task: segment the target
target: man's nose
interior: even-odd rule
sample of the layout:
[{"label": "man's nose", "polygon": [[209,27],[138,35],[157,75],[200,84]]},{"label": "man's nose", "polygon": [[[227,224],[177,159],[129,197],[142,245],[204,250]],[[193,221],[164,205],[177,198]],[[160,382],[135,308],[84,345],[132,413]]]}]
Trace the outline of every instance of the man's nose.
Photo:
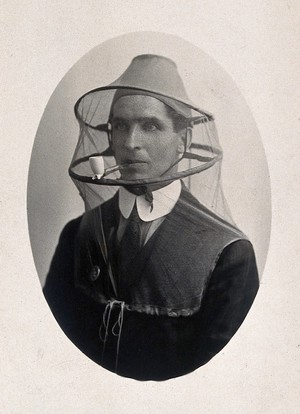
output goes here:
[{"label": "man's nose", "polygon": [[138,125],[134,125],[132,126],[131,126],[126,137],[124,144],[125,147],[129,149],[140,149],[141,147],[141,133],[140,129]]}]

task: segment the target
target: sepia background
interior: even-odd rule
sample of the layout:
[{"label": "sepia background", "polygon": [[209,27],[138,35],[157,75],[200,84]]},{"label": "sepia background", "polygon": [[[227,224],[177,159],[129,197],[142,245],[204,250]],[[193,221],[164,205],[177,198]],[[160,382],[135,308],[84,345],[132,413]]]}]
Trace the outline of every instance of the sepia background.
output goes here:
[{"label": "sepia background", "polygon": [[[1,384],[0,413],[120,413],[214,413],[299,413],[299,355],[300,351],[299,296],[300,291],[298,257],[300,244],[298,219],[299,187],[299,58],[299,6],[295,0],[281,1],[223,1],[218,4],[208,1],[151,0],[147,1],[90,1],[85,3],[74,0],[61,3],[57,1],[3,2],[1,8],[1,126],[1,245],[0,314]],[[246,321],[226,348],[208,364],[189,375],[162,383],[148,382],[143,383],[115,376],[87,359],[65,336],[55,321],[42,295],[32,255],[27,224],[26,197],[28,172],[32,146],[42,114],[53,91],[65,74],[85,53],[104,41],[123,34],[142,30],[174,34],[192,43],[214,59],[232,78],[248,104],[262,138],[269,166],[272,197],[272,226],[270,246],[260,291]],[[49,184],[45,173],[45,188]]]}]

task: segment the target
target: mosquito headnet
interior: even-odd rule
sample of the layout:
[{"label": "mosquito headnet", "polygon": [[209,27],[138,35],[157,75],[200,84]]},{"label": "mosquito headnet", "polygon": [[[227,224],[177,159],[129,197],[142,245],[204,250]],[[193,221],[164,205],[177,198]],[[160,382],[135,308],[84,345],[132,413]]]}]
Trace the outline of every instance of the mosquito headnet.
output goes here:
[{"label": "mosquito headnet", "polygon": [[[218,139],[214,118],[209,112],[201,109],[191,101],[188,97],[175,63],[167,57],[153,55],[142,55],[135,57],[123,74],[115,81],[108,85],[89,91],[79,99],[75,105],[75,115],[79,123],[79,138],[70,167],[69,172],[83,199],[87,210],[96,207],[113,196],[121,185],[128,189],[141,188],[159,188],[176,180],[182,180],[193,196],[215,216],[227,223],[233,223],[227,204],[223,195],[220,176],[221,168],[222,152]],[[114,168],[116,161],[110,144],[112,133],[111,117],[114,105],[122,96],[145,95],[150,96],[162,102],[176,112],[185,124],[187,135],[191,136],[191,143],[186,142],[185,150],[180,159],[176,170],[156,177],[144,177],[143,179],[129,180],[122,179],[119,167]]]}]

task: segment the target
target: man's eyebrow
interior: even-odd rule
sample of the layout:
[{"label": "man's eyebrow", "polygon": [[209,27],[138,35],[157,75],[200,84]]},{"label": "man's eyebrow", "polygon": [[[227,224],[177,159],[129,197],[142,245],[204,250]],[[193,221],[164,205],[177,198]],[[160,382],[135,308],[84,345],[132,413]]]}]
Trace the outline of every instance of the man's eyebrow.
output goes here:
[{"label": "man's eyebrow", "polygon": [[136,119],[140,122],[146,122],[161,123],[162,121],[162,120],[154,116],[148,116],[138,118]]},{"label": "man's eyebrow", "polygon": [[111,120],[114,121],[126,121],[127,119],[128,118],[119,117],[115,117],[113,116]]},{"label": "man's eyebrow", "polygon": [[113,116],[112,121],[130,121],[147,122],[159,123],[163,122],[162,120],[154,116],[147,116],[139,117],[131,119],[125,118],[127,117],[123,117],[117,116],[119,117],[114,117]]}]

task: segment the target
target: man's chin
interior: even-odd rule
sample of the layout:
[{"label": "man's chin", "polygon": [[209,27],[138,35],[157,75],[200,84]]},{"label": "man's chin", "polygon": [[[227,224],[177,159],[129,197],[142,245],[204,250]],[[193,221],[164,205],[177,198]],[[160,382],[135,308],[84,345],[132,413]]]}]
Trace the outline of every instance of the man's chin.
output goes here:
[{"label": "man's chin", "polygon": [[134,173],[128,173],[124,174],[125,173],[121,174],[121,179],[124,180],[132,181],[139,180],[144,180],[149,178],[151,177],[144,175],[146,174]]}]

